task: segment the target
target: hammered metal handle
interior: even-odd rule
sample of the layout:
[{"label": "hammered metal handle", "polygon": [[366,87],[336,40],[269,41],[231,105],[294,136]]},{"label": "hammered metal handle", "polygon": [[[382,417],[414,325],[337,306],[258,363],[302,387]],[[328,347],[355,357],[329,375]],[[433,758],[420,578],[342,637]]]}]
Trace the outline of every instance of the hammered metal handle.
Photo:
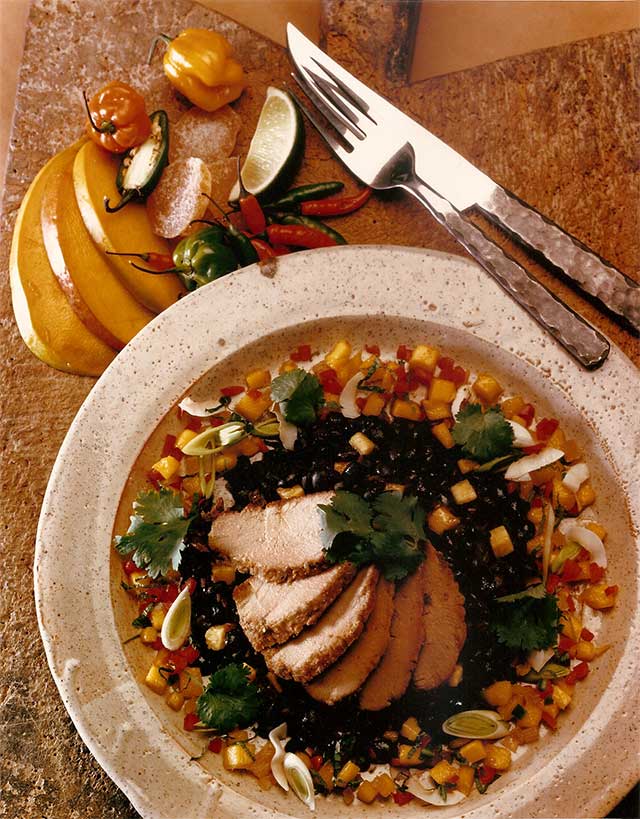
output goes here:
[{"label": "hammered metal handle", "polygon": [[592,327],[580,316],[564,304],[473,224],[465,220],[451,204],[429,188],[417,176],[405,181],[402,187],[411,192],[454,237],[498,282],[501,286],[575,358],[586,368],[592,370],[602,365],[609,354],[610,346],[605,337]]},{"label": "hammered metal handle", "polygon": [[489,219],[506,229],[521,242],[539,252],[551,263],[588,293],[600,300],[605,307],[622,316],[636,329],[640,331],[640,286],[626,275],[600,258],[575,238],[531,207],[497,185],[490,199],[478,205]]}]

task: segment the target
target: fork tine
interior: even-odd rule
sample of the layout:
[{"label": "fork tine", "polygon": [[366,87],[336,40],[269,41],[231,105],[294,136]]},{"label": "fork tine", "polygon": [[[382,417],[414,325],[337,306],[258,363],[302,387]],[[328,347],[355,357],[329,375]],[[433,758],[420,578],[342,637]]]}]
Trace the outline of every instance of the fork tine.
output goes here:
[{"label": "fork tine", "polygon": [[[343,137],[343,141],[337,138],[320,119],[302,100],[299,96],[292,91],[290,91],[301,111],[325,141],[329,147],[342,161],[346,162],[350,152],[350,146]],[[307,94],[307,90],[304,85],[296,75],[291,75]]]},{"label": "fork tine", "polygon": [[328,103],[332,103],[333,107],[337,108],[337,116],[343,115],[346,119],[345,124],[358,139],[364,139],[366,134],[360,126],[362,116],[359,111],[346,103],[339,95],[338,91],[329,81],[307,68],[304,68],[305,72],[311,79],[313,84],[319,91],[324,96],[328,98]]},{"label": "fork tine", "polygon": [[330,69],[313,56],[313,61],[336,85],[346,99],[358,110],[375,124],[377,124],[376,120],[370,115],[370,106],[350,88]]}]

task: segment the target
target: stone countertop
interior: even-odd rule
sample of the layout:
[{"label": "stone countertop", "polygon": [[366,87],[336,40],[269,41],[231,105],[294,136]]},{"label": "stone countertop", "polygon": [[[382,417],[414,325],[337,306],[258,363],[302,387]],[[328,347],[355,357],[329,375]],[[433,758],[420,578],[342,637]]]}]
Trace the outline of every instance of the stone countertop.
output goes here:
[{"label": "stone countertop", "polygon": [[[9,245],[15,213],[28,184],[46,159],[72,141],[84,121],[79,94],[119,75],[146,89],[150,102],[166,98],[167,88],[158,64],[147,70],[143,65],[151,31],[176,31],[192,25],[216,28],[228,34],[253,81],[237,107],[245,122],[238,145],[245,153],[267,84],[287,82],[289,67],[283,50],[217,15],[181,0],[38,0],[32,5],[19,84],[0,233],[0,347],[4,362],[0,392],[3,518],[0,544],[3,560],[0,618],[1,788],[0,816],[57,819],[125,819],[136,815],[125,797],[99,768],[77,735],[50,676],[38,634],[32,590],[32,560],[38,513],[53,461],[72,418],[94,383],[92,379],[59,373],[35,359],[22,343],[12,316],[8,272]],[[640,278],[638,195],[638,31],[610,35],[542,51],[408,86],[387,81],[382,55],[387,53],[396,3],[377,0],[331,0],[325,4],[324,40],[330,53],[504,185],[534,205],[633,278]],[[400,195],[378,197],[343,223],[349,242],[415,245],[460,253],[458,246],[417,204]],[[553,275],[535,269],[546,284],[617,343],[639,365],[639,341]],[[346,176],[314,134],[310,134],[302,181]]]}]

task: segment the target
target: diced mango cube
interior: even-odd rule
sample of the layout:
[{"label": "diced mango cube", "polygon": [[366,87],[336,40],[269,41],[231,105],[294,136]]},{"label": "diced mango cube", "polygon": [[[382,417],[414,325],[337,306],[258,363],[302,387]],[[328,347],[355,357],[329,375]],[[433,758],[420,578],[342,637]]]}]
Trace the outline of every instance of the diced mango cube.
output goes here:
[{"label": "diced mango cube", "polygon": [[166,702],[169,707],[173,710],[177,712],[183,707],[185,699],[182,693],[175,691],[171,691],[166,698]]},{"label": "diced mango cube", "polygon": [[226,642],[226,635],[233,626],[230,624],[223,624],[209,627],[205,633],[205,641],[209,650],[216,651],[224,649]]},{"label": "diced mango cube", "polygon": [[606,593],[607,584],[603,583],[595,585],[589,586],[581,593],[580,599],[591,608],[597,610],[601,610],[613,607],[617,598],[617,593]]},{"label": "diced mango cube", "polygon": [[194,438],[199,434],[195,431],[190,429],[184,429],[179,435],[175,443],[176,448],[181,450]]},{"label": "diced mango cube", "polygon": [[514,547],[508,531],[504,526],[500,526],[490,530],[490,541],[491,547],[494,553],[495,557],[499,558],[507,555],[514,551]]},{"label": "diced mango cube", "polygon": [[473,471],[478,465],[478,463],[472,460],[468,459],[458,459],[457,464],[458,468],[462,474],[467,474]]},{"label": "diced mango cube", "polygon": [[147,686],[153,691],[158,694],[164,694],[168,688],[168,683],[159,667],[154,664],[149,669],[144,681]]},{"label": "diced mango cube", "polygon": [[457,769],[445,760],[442,760],[429,770],[431,777],[437,784],[441,785],[453,779],[453,777],[457,775]]},{"label": "diced mango cube", "polygon": [[437,424],[430,429],[432,433],[446,449],[449,449],[456,445],[452,435],[449,426],[443,422],[438,424]]},{"label": "diced mango cube", "polygon": [[252,391],[242,396],[235,406],[234,411],[250,421],[255,422],[264,414],[271,405],[272,401],[269,391],[261,392],[257,389],[255,393]]},{"label": "diced mango cube", "polygon": [[475,779],[475,769],[470,766],[462,766],[457,770],[458,779],[456,783],[456,789],[467,796],[472,792]]},{"label": "diced mango cube", "polygon": [[330,761],[324,763],[317,773],[319,777],[328,791],[332,791],[334,788],[334,771],[332,762]]},{"label": "diced mango cube", "polygon": [[251,743],[244,742],[237,742],[224,748],[223,753],[223,765],[226,770],[241,770],[250,768],[253,764],[255,760],[255,748]]},{"label": "diced mango cube", "polygon": [[471,483],[466,479],[453,485],[450,490],[455,502],[460,505],[469,503],[477,499],[477,494]]},{"label": "diced mango cube", "polygon": [[391,409],[391,416],[396,417],[403,418],[414,421],[419,421],[422,417],[422,413],[420,405],[414,401],[396,398],[393,402]]},{"label": "diced mango cube", "polygon": [[356,795],[359,800],[367,804],[372,803],[376,798],[378,794],[376,788],[371,781],[363,781],[359,786],[356,792]]},{"label": "diced mango cube", "polygon": [[341,769],[336,777],[336,781],[339,786],[343,786],[351,782],[360,773],[360,769],[353,761],[348,761]]},{"label": "diced mango cube", "polygon": [[576,500],[579,511],[581,511],[595,502],[596,496],[595,492],[589,481],[587,481],[581,485],[576,494]]},{"label": "diced mango cube", "polygon": [[384,408],[386,403],[384,396],[379,393],[370,393],[367,397],[361,413],[366,416],[378,416]]},{"label": "diced mango cube", "polygon": [[451,405],[440,401],[434,401],[430,399],[424,399],[422,402],[422,407],[428,420],[433,421],[444,420],[451,417]]},{"label": "diced mango cube", "polygon": [[405,720],[400,731],[400,734],[411,742],[415,741],[421,732],[421,729],[415,717],[412,716]]},{"label": "diced mango cube", "polygon": [[328,366],[335,370],[338,367],[350,358],[352,351],[351,344],[346,340],[341,340],[336,343],[331,351],[325,356],[325,360]]},{"label": "diced mango cube", "polygon": [[268,369],[256,369],[246,374],[246,384],[249,389],[259,389],[268,386],[271,382],[271,375]]},{"label": "diced mango cube", "polygon": [[234,468],[237,464],[237,456],[231,452],[223,452],[214,457],[215,472],[224,472]]},{"label": "diced mango cube", "polygon": [[485,404],[494,404],[504,389],[497,380],[489,374],[485,373],[479,373],[473,386],[473,390],[476,396]]},{"label": "diced mango cube", "polygon": [[193,667],[188,667],[179,673],[178,688],[185,699],[191,699],[198,698],[203,692],[202,674],[199,668]]},{"label": "diced mango cube", "polygon": [[153,627],[157,631],[161,630],[166,615],[166,611],[163,604],[157,602],[153,607],[149,615],[149,618]]},{"label": "diced mango cube", "polygon": [[396,786],[392,779],[388,773],[383,773],[376,776],[372,781],[379,795],[383,798],[387,798],[396,791]]},{"label": "diced mango cube", "polygon": [[447,531],[457,527],[461,520],[455,516],[448,507],[439,504],[435,509],[430,512],[427,519],[428,528],[437,534],[442,534]]},{"label": "diced mango cube", "polygon": [[525,404],[524,400],[521,396],[517,395],[503,400],[500,405],[502,412],[506,418],[511,419],[518,414]]},{"label": "diced mango cube", "polygon": [[409,362],[409,369],[422,368],[432,373],[436,368],[438,359],[440,355],[438,348],[427,345],[417,345],[411,355]]},{"label": "diced mango cube", "polygon": [[485,744],[480,740],[476,739],[469,742],[459,749],[459,754],[468,762],[472,764],[485,758],[486,754]]},{"label": "diced mango cube", "polygon": [[360,353],[356,353],[349,359],[336,367],[336,373],[337,379],[342,386],[345,386],[348,381],[357,373],[359,372],[362,362],[362,358]]},{"label": "diced mango cube", "polygon": [[565,710],[570,705],[572,698],[571,694],[557,683],[553,688],[552,696],[554,704],[557,705],[560,710]]},{"label": "diced mango cube", "polygon": [[596,522],[589,522],[585,524],[586,528],[595,533],[600,539],[604,541],[607,536],[607,531],[604,526]]},{"label": "diced mango cube", "polygon": [[488,744],[483,764],[491,767],[499,771],[504,771],[509,769],[511,765],[511,754],[508,749],[495,744]]},{"label": "diced mango cube", "polygon": [[211,575],[212,582],[222,582],[228,585],[230,585],[234,583],[236,575],[236,570],[234,566],[230,564],[219,563],[212,566]]},{"label": "diced mango cube", "polygon": [[519,728],[527,728],[534,727],[539,725],[542,717],[542,708],[529,701],[526,705],[524,715],[517,720],[517,724]]},{"label": "diced mango cube", "polygon": [[158,637],[158,631],[150,625],[149,627],[143,628],[140,634],[140,638],[141,642],[145,645],[150,645],[154,643]]},{"label": "diced mango cube", "polygon": [[576,650],[576,658],[582,661],[591,662],[596,656],[596,648],[593,642],[583,641],[582,640],[578,642]]},{"label": "diced mango cube", "polygon": [[282,374],[298,369],[298,364],[291,360],[286,360],[280,365],[279,370],[279,374]]},{"label": "diced mango cube", "polygon": [[349,444],[362,455],[369,455],[375,448],[375,443],[371,440],[362,432],[356,432],[349,440]]},{"label": "diced mango cube", "polygon": [[159,460],[152,465],[152,470],[160,474],[165,481],[170,480],[178,471],[180,467],[179,461],[173,456],[169,455]]},{"label": "diced mango cube", "polygon": [[428,397],[430,401],[439,402],[450,404],[454,401],[457,391],[456,385],[453,381],[435,377],[437,378],[433,378],[429,386]]},{"label": "diced mango cube", "polygon": [[280,497],[281,498],[286,500],[301,497],[305,494],[303,489],[301,485],[296,485],[291,487],[285,488],[281,487],[277,488],[277,492]]},{"label": "diced mango cube", "polygon": [[402,744],[398,744],[398,755],[392,761],[392,765],[396,767],[410,767],[421,766],[424,761],[421,757],[421,750],[417,745]]},{"label": "diced mango cube", "polygon": [[483,690],[483,696],[487,703],[493,706],[502,706],[508,703],[512,695],[512,683],[507,680],[503,680],[492,684]]}]

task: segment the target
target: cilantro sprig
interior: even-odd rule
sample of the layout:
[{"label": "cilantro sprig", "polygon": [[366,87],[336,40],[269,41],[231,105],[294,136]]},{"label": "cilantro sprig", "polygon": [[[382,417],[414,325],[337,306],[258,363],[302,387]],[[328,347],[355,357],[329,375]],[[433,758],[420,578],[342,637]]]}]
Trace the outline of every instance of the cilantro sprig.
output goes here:
[{"label": "cilantro sprig", "polygon": [[334,535],[331,545],[325,551],[326,560],[331,563],[349,561],[358,566],[367,563],[376,563],[387,580],[399,580],[416,570],[425,557],[419,542],[427,538],[424,526],[425,515],[416,498],[411,496],[405,497],[395,492],[385,492],[368,501],[356,494],[342,490],[337,490],[330,504],[322,504],[318,507],[324,512],[328,528]]},{"label": "cilantro sprig", "polygon": [[545,593],[544,587],[540,584],[524,592],[507,596],[498,600],[491,619],[491,625],[499,642],[510,648],[525,651],[544,649],[555,645],[559,628],[560,611],[557,604],[557,596]]},{"label": "cilantro sprig", "polygon": [[324,403],[324,395],[322,387],[318,379],[315,375],[300,368],[296,368],[277,377],[271,382],[271,396],[274,401],[282,404],[285,420],[298,426],[303,426],[313,423],[316,419],[318,411]]},{"label": "cilantro sprig", "polygon": [[145,568],[152,579],[165,574],[171,568],[178,570],[181,552],[185,545],[184,539],[191,524],[197,516],[196,511],[188,516],[184,515],[182,496],[162,487],[157,491],[152,490],[140,492],[133,504],[134,513],[127,534],[115,537],[115,547],[120,554],[127,555],[133,552],[132,559],[139,568]]},{"label": "cilantro sprig", "polygon": [[462,447],[466,455],[482,463],[507,455],[511,453],[514,436],[513,430],[498,407],[492,407],[483,412],[481,405],[476,403],[470,403],[465,406],[457,413],[455,423],[451,431],[454,441]]},{"label": "cilantro sprig", "polygon": [[237,663],[232,663],[219,669],[212,674],[206,688],[197,701],[197,712],[201,722],[207,727],[214,728],[221,732],[227,732],[237,727],[244,727],[253,723],[258,716],[262,705],[262,701],[259,690],[255,682],[249,682],[249,668]]}]

